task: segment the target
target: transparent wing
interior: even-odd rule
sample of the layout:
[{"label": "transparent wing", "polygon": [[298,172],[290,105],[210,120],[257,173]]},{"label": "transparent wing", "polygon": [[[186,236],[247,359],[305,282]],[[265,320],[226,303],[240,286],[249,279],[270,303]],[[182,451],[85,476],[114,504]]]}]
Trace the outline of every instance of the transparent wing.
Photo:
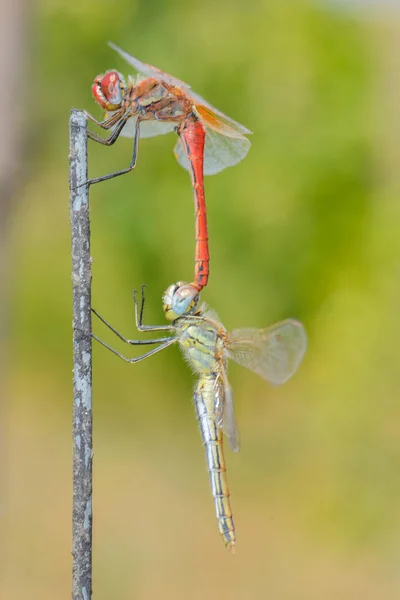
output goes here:
[{"label": "transparent wing", "polygon": [[[172,122],[159,121],[155,120],[143,121],[140,124],[140,138],[147,138],[166,134],[172,132],[176,126],[176,124]],[[123,137],[133,138],[135,134],[136,122],[137,116],[133,116],[129,118],[120,135]],[[105,113],[105,118],[107,118],[114,114],[117,111],[109,111]]]},{"label": "transparent wing", "polygon": [[301,323],[291,318],[261,330],[248,328],[235,330],[228,334],[227,349],[228,356],[238,363],[250,369],[271,383],[277,385],[285,383],[297,370],[304,356],[307,345],[307,338],[305,330]]},{"label": "transparent wing", "polygon": [[[141,121],[140,126],[140,137],[145,138],[154,137],[159,135],[163,135],[174,131],[176,124],[172,122],[163,122],[155,120],[149,121]],[[125,134],[126,125],[121,134],[125,137],[134,137],[134,123],[131,129],[133,132],[128,135],[128,130]],[[127,126],[128,124],[131,119],[128,120]]]},{"label": "transparent wing", "polygon": [[[227,137],[226,135],[218,133],[207,126],[205,129],[206,133],[204,155],[204,175],[212,175],[218,173],[227,167],[235,165],[242,160],[247,154],[250,147],[250,141],[245,137],[241,135],[237,137]],[[179,139],[174,150],[175,156],[181,166],[190,172],[190,166],[181,142]]]},{"label": "transparent wing", "polygon": [[111,42],[108,42],[109,46],[113,49],[132,66],[139,72],[149,77],[152,77],[159,81],[165,81],[170,84],[181,88],[186,91],[190,90],[190,85],[164,72],[156,67],[146,63],[144,63],[138,59],[132,56]]},{"label": "transparent wing", "polygon": [[216,388],[215,413],[217,417],[217,423],[227,437],[229,445],[233,452],[238,452],[240,449],[240,437],[234,413],[233,398],[232,389],[227,378],[226,372],[224,368],[222,368],[220,374],[215,383]]},{"label": "transparent wing", "polygon": [[[132,66],[139,72],[148,77],[152,77],[159,81],[164,81],[170,84],[178,87],[182,89],[190,99],[192,99],[200,116],[206,120],[208,115],[213,122],[219,121],[229,125],[231,129],[243,134],[253,133],[242,125],[229,117],[214,107],[199,95],[193,92],[190,85],[185,82],[166,73],[154,66],[143,62],[129,54],[111,42],[109,42],[109,46],[113,49]],[[211,124],[207,123],[211,128]]]}]

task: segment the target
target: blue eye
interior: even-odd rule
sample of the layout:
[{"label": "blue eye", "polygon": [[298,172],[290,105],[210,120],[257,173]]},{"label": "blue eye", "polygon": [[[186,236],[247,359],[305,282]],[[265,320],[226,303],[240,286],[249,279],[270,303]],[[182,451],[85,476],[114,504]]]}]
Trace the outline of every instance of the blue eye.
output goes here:
[{"label": "blue eye", "polygon": [[192,285],[188,284],[180,287],[174,293],[172,298],[171,307],[174,313],[179,316],[186,314],[194,310],[197,305],[198,300],[199,296],[199,292],[197,288]]}]

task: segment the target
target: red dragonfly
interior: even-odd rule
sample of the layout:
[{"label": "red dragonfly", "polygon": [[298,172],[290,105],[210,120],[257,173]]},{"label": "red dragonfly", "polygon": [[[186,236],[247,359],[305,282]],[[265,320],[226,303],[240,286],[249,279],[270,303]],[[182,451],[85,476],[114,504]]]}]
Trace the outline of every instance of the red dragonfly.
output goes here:
[{"label": "red dragonfly", "polygon": [[136,78],[129,77],[127,86],[120,72],[112,70],[96,77],[92,87],[92,93],[97,103],[106,111],[105,120],[100,122],[88,114],[88,118],[103,129],[112,131],[109,137],[104,139],[89,130],[88,134],[89,138],[105,145],[112,145],[120,135],[134,138],[132,159],[128,168],[104,176],[89,180],[89,183],[96,183],[128,172],[135,169],[139,137],[151,137],[175,130],[179,137],[174,152],[176,159],[191,175],[195,204],[196,228],[195,279],[191,287],[193,296],[207,285],[209,274],[209,256],[207,222],[203,174],[211,175],[239,162],[246,156],[251,143],[245,135],[252,133],[247,128],[226,116],[192,91],[189,85],[148,64],[142,62],[130,55],[113,44],[108,44],[140,73]]}]

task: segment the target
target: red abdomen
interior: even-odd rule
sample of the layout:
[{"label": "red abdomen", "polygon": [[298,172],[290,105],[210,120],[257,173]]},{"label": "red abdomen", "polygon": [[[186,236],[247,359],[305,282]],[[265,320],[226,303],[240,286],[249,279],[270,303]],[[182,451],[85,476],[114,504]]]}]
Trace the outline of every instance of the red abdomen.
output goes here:
[{"label": "red abdomen", "polygon": [[195,278],[194,285],[200,290],[207,285],[209,273],[209,256],[208,239],[207,220],[204,187],[203,167],[204,159],[205,131],[200,121],[188,119],[182,125],[178,131],[191,167],[191,175],[194,194],[196,221],[196,242],[195,265]]}]

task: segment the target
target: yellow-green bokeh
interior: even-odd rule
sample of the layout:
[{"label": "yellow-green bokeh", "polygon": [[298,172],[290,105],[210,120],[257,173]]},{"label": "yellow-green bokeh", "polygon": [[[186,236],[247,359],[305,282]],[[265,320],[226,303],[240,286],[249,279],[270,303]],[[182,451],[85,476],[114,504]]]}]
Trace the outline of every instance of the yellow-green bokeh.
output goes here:
[{"label": "yellow-green bokeh", "polygon": [[[26,165],[26,182],[19,192],[9,230],[12,265],[12,326],[8,349],[9,446],[7,559],[2,597],[8,600],[62,598],[70,595],[71,429],[72,382],[70,248],[68,193],[68,117],[72,106],[85,108],[101,117],[89,91],[94,75],[113,67],[128,75],[129,68],[107,45],[107,40],[186,81],[213,104],[254,131],[251,151],[242,163],[206,180],[212,275],[202,298],[214,307],[228,329],[241,326],[262,327],[292,315],[305,322],[310,346],[298,375],[283,388],[274,388],[238,366],[229,368],[243,444],[239,455],[226,454],[237,534],[237,555],[229,556],[219,538],[192,401],[193,377],[176,348],[131,367],[100,347],[94,346],[94,598],[121,599],[338,600],[395,598],[400,585],[398,564],[400,435],[399,375],[399,180],[398,172],[399,92],[393,55],[399,52],[400,16],[340,12],[312,1],[204,1],[200,3],[120,0],[116,3],[48,1],[37,5],[30,81],[20,87],[31,94],[30,114],[35,117],[35,139]],[[131,290],[147,283],[146,323],[163,323],[161,295],[170,282],[192,279],[194,255],[194,216],[189,176],[173,158],[173,134],[141,141],[136,172],[91,188],[93,279],[93,305],[128,337],[135,337]],[[90,174],[97,175],[127,166],[132,143],[121,138],[112,149],[90,143]],[[96,332],[125,351],[99,324],[95,322]]]}]

